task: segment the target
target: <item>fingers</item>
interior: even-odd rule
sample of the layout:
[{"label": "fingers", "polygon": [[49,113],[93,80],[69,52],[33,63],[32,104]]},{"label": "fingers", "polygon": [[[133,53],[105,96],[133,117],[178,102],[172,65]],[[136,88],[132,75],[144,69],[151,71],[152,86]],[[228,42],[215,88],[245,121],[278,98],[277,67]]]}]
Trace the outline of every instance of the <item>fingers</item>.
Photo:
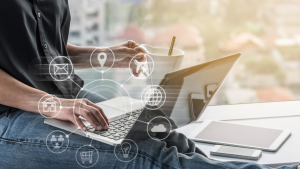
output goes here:
[{"label": "fingers", "polygon": [[134,49],[135,47],[139,46],[139,44],[132,40],[128,40],[128,48]]},{"label": "fingers", "polygon": [[[141,66],[140,68],[137,72],[137,68],[138,68],[136,64],[133,62],[135,61],[133,61],[130,66],[130,67],[132,71],[134,76],[137,77],[138,77],[140,73],[142,70]],[[134,59],[135,59],[139,62],[146,62],[147,60],[147,58],[145,54],[141,53],[137,55],[136,55]],[[144,67],[146,66],[144,65],[143,65]]]},{"label": "fingers", "polygon": [[87,101],[87,105],[89,105],[97,109],[98,111],[99,109],[99,113],[100,112],[102,116],[105,120],[107,124],[108,125],[109,125],[109,121],[104,112],[103,109],[92,102],[88,100]]},{"label": "fingers", "polygon": [[87,128],[83,123],[81,119],[76,115],[75,114],[75,118],[71,118],[70,121],[74,123],[75,125],[79,127],[84,131],[88,130],[87,129]]},{"label": "fingers", "polygon": [[142,71],[141,68],[138,70],[137,71],[138,68],[136,64],[135,65],[134,61],[132,61],[130,67],[131,70],[133,75],[136,77],[138,77],[141,71]]},{"label": "fingers", "polygon": [[135,59],[136,59],[140,62],[146,62],[147,60],[146,54],[142,53],[138,53],[140,54],[136,55]]},{"label": "fingers", "polygon": [[136,77],[138,77],[141,71],[140,69],[137,73],[137,64],[136,66],[134,62],[131,62],[130,68],[132,72],[132,74]]},{"label": "fingers", "polygon": [[108,125],[105,119],[102,115],[99,110],[91,106],[83,104],[83,106],[82,104],[83,108],[91,112],[93,116],[96,121],[96,125],[97,125],[95,129],[97,130],[101,130],[102,128],[104,129],[108,129]]},{"label": "fingers", "polygon": [[115,60],[115,62],[119,62],[123,60],[128,57],[131,58],[140,53],[139,52],[139,51],[126,47],[121,47],[113,51],[116,57]]},{"label": "fingers", "polygon": [[128,48],[127,47],[126,53],[127,57],[133,57],[141,52],[134,49]]},{"label": "fingers", "polygon": [[78,100],[77,105],[75,110],[75,114],[78,116],[81,116],[85,118],[96,130],[107,129],[108,129],[107,117],[103,117],[101,112],[99,111],[103,111],[99,106],[99,109],[89,105],[87,104],[91,104],[87,99],[83,99],[79,101]]},{"label": "fingers", "polygon": [[79,111],[80,116],[84,117],[94,128],[96,130],[101,130],[102,128],[101,124],[100,124],[94,116],[92,112],[84,108],[80,108],[80,113]]},{"label": "fingers", "polygon": [[[93,103],[86,99],[80,99],[75,101],[75,108],[69,109],[64,114],[62,113],[60,119],[67,120],[71,121],[72,122],[86,132],[87,128],[85,125],[85,122],[80,119],[79,116],[81,116],[87,120],[95,129],[95,130],[108,129],[108,120],[103,111],[99,106],[97,106]],[[74,112],[75,116],[71,113],[69,112]]]}]

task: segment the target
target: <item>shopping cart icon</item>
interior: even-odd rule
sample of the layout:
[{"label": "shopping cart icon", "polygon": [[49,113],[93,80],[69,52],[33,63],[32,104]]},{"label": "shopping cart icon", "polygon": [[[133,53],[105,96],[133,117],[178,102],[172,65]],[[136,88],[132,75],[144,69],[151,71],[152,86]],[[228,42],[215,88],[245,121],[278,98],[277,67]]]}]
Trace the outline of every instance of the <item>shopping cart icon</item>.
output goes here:
[{"label": "shopping cart icon", "polygon": [[84,164],[85,161],[89,161],[89,163],[92,163],[92,159],[93,151],[89,151],[87,152],[81,152],[80,154],[82,163]]}]

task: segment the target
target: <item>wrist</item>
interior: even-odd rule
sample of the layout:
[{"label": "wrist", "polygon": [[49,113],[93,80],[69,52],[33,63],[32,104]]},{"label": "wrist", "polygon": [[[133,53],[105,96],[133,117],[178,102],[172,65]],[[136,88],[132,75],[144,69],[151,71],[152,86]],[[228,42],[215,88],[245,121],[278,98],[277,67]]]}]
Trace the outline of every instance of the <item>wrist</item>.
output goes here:
[{"label": "wrist", "polygon": [[[59,100],[57,97],[54,97],[48,93],[42,92],[38,94],[28,95],[23,99],[21,99],[25,101],[21,102],[23,108],[21,109],[24,110],[36,113],[40,113],[46,116],[52,117],[57,114],[57,109],[58,111],[60,107]],[[48,100],[55,100],[55,101],[57,104],[55,106],[56,109],[49,109],[46,107],[47,105],[46,103],[50,101]]]},{"label": "wrist", "polygon": [[[97,67],[104,66],[102,67],[110,68],[115,61],[116,61],[115,56],[115,52],[113,56],[112,50],[105,47],[101,48],[94,47],[92,51],[90,53],[89,58],[92,53],[93,53],[92,58],[91,56],[91,61],[93,65],[93,67]],[[103,58],[104,64],[102,65],[101,64],[99,60],[98,55],[99,55],[102,60]],[[105,60],[104,58],[105,56],[100,53],[105,53],[106,57]]]}]

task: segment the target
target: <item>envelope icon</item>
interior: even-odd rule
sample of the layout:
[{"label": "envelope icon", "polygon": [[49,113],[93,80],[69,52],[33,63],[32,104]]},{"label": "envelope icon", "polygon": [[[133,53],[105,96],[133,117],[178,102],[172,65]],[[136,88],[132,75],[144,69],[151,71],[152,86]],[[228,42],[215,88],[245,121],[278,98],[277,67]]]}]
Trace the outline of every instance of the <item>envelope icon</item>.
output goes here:
[{"label": "envelope icon", "polygon": [[53,64],[54,68],[54,75],[66,75],[67,74],[68,75],[69,74],[68,69],[69,69],[69,65],[67,64]]}]

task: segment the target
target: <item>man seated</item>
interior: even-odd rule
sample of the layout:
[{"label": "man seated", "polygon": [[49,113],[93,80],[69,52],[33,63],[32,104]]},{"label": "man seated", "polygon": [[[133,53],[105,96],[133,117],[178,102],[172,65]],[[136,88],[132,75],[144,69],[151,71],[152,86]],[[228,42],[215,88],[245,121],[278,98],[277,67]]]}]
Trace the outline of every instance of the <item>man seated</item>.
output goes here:
[{"label": "man seated", "polygon": [[[64,56],[70,59],[76,70],[91,68],[90,55],[97,47],[80,47],[67,43],[71,18],[67,0],[1,0],[0,7],[0,82],[0,168],[81,168],[76,162],[74,157],[77,149],[84,145],[89,145],[91,140],[81,136],[73,134],[69,140],[69,146],[63,154],[53,154],[47,148],[45,139],[47,135],[57,129],[43,123],[43,116],[39,114],[38,105],[40,99],[47,94],[58,96],[63,107],[58,115],[53,118],[62,120],[71,121],[83,130],[87,130],[86,126],[79,120],[79,116],[86,118],[96,130],[109,129],[109,122],[104,111],[95,104],[104,100],[101,96],[86,91],[81,95],[80,87],[75,84],[83,85],[83,81],[73,73],[65,82],[47,78],[50,76],[38,71],[40,65],[48,65],[57,56]],[[133,161],[125,163],[118,160],[114,154],[114,147],[94,140],[93,145],[99,153],[99,159],[95,166],[99,168],[243,168],[269,168],[255,163],[241,162],[222,162],[209,159],[203,152],[196,147],[194,142],[188,139],[183,135],[173,131],[166,141],[146,140],[138,143],[139,152]],[[133,49],[139,45],[133,41],[129,41],[110,47],[115,54],[114,68],[127,68],[130,61],[133,56],[140,62],[146,62],[144,54]],[[53,117],[60,109],[53,109],[53,111],[44,112],[45,116]],[[107,52],[108,48],[98,48],[95,53]],[[293,166],[283,166],[279,168],[297,168]],[[77,107],[74,117],[73,110],[73,104]],[[139,72],[133,70],[135,76],[139,76]],[[91,61],[96,63],[97,59]],[[74,99],[78,95],[78,99]]]}]

